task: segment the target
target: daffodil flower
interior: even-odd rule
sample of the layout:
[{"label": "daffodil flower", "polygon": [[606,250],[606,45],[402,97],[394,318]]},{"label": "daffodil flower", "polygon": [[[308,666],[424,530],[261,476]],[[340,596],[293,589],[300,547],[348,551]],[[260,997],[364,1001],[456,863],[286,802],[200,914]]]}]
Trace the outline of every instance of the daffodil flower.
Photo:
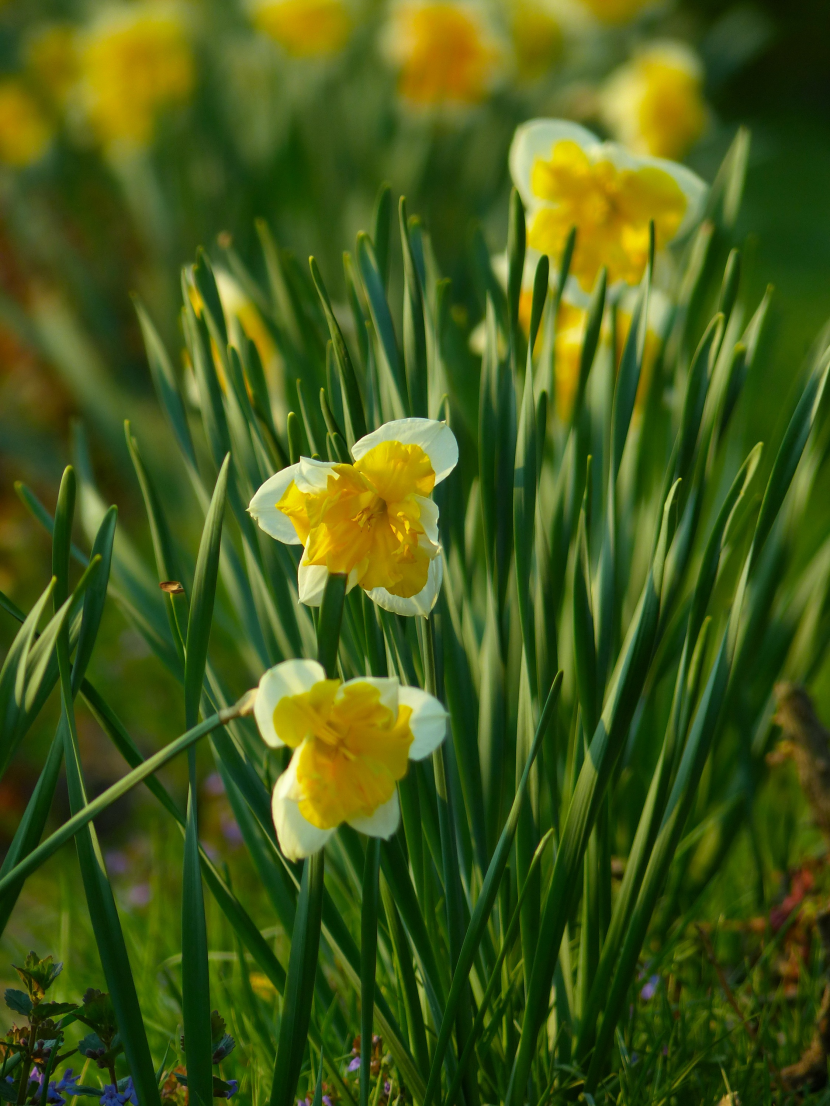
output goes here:
[{"label": "daffodil flower", "polygon": [[348,680],[328,679],[322,665],[314,661],[297,659],[280,663],[266,672],[260,681],[253,711],[262,739],[273,748],[288,746],[294,750],[289,766],[278,779],[273,792],[272,813],[280,847],[289,860],[300,859],[320,850],[343,822],[370,836],[389,838],[398,828],[400,815],[396,783],[406,775],[410,760],[424,759],[446,736],[447,714],[437,699],[420,689],[399,685],[398,679],[369,677]]},{"label": "daffodil flower", "polygon": [[527,211],[529,248],[558,260],[572,226],[578,228],[571,272],[583,294],[591,291],[601,267],[606,267],[611,288],[619,292],[624,285],[634,285],[642,278],[649,255],[649,223],[654,221],[656,250],[661,251],[683,236],[700,220],[707,189],[705,183],[688,169],[673,162],[649,156],[637,155],[614,143],[603,142],[586,129],[572,122],[536,119],[517,128],[509,157],[511,174]]},{"label": "daffodil flower", "polygon": [[398,88],[403,101],[413,109],[465,109],[481,103],[489,96],[504,69],[507,52],[505,45],[495,32],[485,8],[473,0],[400,0],[392,6],[382,40],[383,52],[399,70]]},{"label": "daffodil flower", "polygon": [[247,509],[262,529],[277,540],[305,546],[298,573],[299,599],[307,605],[320,605],[329,573],[347,574],[349,589],[359,584],[379,606],[402,615],[429,615],[440,589],[443,569],[438,530],[438,508],[429,497],[435,485],[447,477],[458,462],[458,447],[453,433],[445,423],[413,417],[388,423],[357,441],[352,450],[354,465],[305,459],[273,475],[256,493]]},{"label": "daffodil flower", "polygon": [[708,110],[703,95],[703,66],[696,54],[683,42],[659,40],[651,43],[628,62],[612,73],[600,92],[599,107],[603,122],[618,139],[637,152],[676,159],[683,157],[704,132],[708,119]]}]

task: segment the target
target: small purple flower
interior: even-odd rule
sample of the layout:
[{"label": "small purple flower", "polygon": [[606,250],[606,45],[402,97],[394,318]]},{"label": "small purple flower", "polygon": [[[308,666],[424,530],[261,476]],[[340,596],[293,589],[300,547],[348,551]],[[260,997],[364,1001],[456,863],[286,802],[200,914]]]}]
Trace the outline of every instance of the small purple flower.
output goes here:
[{"label": "small purple flower", "polygon": [[652,975],[643,987],[640,993],[641,999],[646,1002],[650,1001],[654,996],[660,981],[659,975]]},{"label": "small purple flower", "polygon": [[352,1072],[358,1070],[360,1066],[361,1061],[360,1056],[355,1056],[351,1061],[348,1066],[347,1071]]},{"label": "small purple flower", "polygon": [[119,1093],[119,1100],[122,1106],[128,1102],[132,1103],[132,1106],[138,1106],[138,1099],[133,1084],[131,1075],[125,1082],[123,1088]]},{"label": "small purple flower", "polygon": [[128,891],[126,897],[131,906],[144,907],[149,903],[152,897],[152,887],[147,883],[140,883],[131,887]]},{"label": "small purple flower", "polygon": [[103,1089],[102,1095],[99,1100],[100,1106],[121,1106],[121,1102],[117,1087],[112,1084],[107,1084]]},{"label": "small purple flower", "polygon": [[213,797],[221,796],[225,792],[224,784],[220,775],[218,772],[213,772],[204,781],[203,786],[205,793]]},{"label": "small purple flower", "polygon": [[390,1096],[392,1089],[392,1084],[390,1080],[386,1080],[384,1083],[384,1094],[388,1097]]},{"label": "small purple flower", "polygon": [[126,853],[121,850],[112,849],[106,851],[104,855],[105,863],[110,873],[117,875],[122,875],[128,873],[130,866],[130,862]]},{"label": "small purple flower", "polygon": [[228,1087],[227,1091],[223,1095],[226,1099],[230,1099],[237,1093],[239,1084],[237,1079],[232,1079],[227,1081]]},{"label": "small purple flower", "polygon": [[322,1100],[323,1106],[333,1106],[331,1098],[327,1095],[323,1095]]}]

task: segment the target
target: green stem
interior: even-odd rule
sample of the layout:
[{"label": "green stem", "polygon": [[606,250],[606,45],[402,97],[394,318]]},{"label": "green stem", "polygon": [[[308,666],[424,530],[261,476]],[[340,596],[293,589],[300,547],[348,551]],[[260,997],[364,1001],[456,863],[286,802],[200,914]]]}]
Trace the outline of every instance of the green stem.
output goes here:
[{"label": "green stem", "polygon": [[361,920],[361,1043],[360,1066],[360,1106],[368,1106],[371,1068],[377,941],[380,847],[380,838],[371,837],[367,845],[363,878]]}]

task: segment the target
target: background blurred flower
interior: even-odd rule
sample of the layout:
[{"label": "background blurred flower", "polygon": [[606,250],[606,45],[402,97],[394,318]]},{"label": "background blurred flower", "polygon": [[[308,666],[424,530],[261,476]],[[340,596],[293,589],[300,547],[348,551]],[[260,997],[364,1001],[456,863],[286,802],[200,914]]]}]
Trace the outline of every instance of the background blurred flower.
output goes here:
[{"label": "background blurred flower", "polygon": [[25,45],[26,67],[41,94],[48,98],[58,108],[64,107],[79,75],[76,27],[66,23],[51,23],[36,27],[29,36]]},{"label": "background blurred flower", "polygon": [[0,80],[0,161],[14,168],[24,168],[38,161],[45,153],[52,139],[52,127],[41,108],[21,80],[13,76]]},{"label": "background blurred flower", "polygon": [[185,101],[191,93],[195,77],[194,62],[182,20],[176,9],[158,4],[142,3],[131,7],[106,8],[86,34],[81,53],[82,91],[88,116],[99,139],[106,144],[118,142],[139,146],[147,145],[152,138],[157,114],[165,107]]},{"label": "background blurred flower", "polygon": [[622,24],[630,22],[638,16],[645,8],[654,6],[654,0],[582,0],[582,2],[598,20],[608,24]]},{"label": "background blurred flower", "polygon": [[545,76],[561,57],[563,46],[563,28],[551,5],[537,0],[515,0],[510,6],[510,20],[517,75],[522,81],[533,81]]},{"label": "background blurred flower", "polygon": [[348,40],[353,22],[344,0],[260,0],[253,8],[252,17],[256,27],[275,41],[290,55],[296,57],[320,57],[332,55],[341,50]]},{"label": "background blurred flower", "polygon": [[657,251],[662,250],[698,222],[707,187],[693,172],[673,162],[637,156],[612,143],[603,143],[583,127],[561,120],[533,120],[518,128],[510,152],[510,171],[527,211],[529,247],[552,257],[558,257],[573,226],[578,230],[571,270],[582,292],[590,291],[602,266],[607,268],[609,285],[638,283],[645,269],[649,248],[649,224],[654,221]]},{"label": "background blurred flower", "polygon": [[683,43],[672,41],[659,41],[651,44],[611,75],[600,92],[599,103],[601,119],[616,137],[635,151],[673,159],[681,159],[704,132],[707,122],[707,109],[703,94],[703,68],[697,55]]},{"label": "background blurred flower", "polygon": [[383,42],[387,56],[399,68],[398,89],[403,99],[412,106],[423,108],[472,106],[485,100],[501,75],[506,59],[505,45],[496,34],[483,9],[472,2],[431,2],[427,0],[400,0],[392,9]]}]

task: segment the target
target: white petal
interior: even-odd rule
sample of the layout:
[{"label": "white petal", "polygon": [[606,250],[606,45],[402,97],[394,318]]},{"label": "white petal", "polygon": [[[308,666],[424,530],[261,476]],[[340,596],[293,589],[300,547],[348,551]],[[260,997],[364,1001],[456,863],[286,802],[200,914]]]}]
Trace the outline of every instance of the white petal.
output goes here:
[{"label": "white petal", "polygon": [[302,544],[290,518],[277,509],[276,505],[298,473],[300,465],[293,465],[282,470],[271,477],[259,488],[249,504],[248,511],[262,529],[272,537],[286,544]]},{"label": "white petal", "polygon": [[400,821],[400,812],[397,789],[389,800],[383,804],[368,818],[354,818],[349,820],[348,824],[356,830],[369,836],[388,839],[397,831]]},{"label": "white petal", "polygon": [[292,659],[281,663],[266,671],[260,680],[254,707],[254,715],[260,734],[265,742],[272,747],[281,747],[285,744],[278,736],[274,728],[273,713],[278,702],[284,697],[299,694],[309,690],[314,684],[326,678],[325,670],[318,662],[304,659]]},{"label": "white petal", "polygon": [[409,723],[414,739],[409,751],[409,759],[418,761],[429,755],[445,739],[447,732],[448,714],[441,703],[432,695],[418,688],[402,686],[399,691],[399,704],[411,707],[412,711]]},{"label": "white petal", "polygon": [[358,440],[352,448],[353,457],[357,460],[381,442],[390,441],[419,445],[428,456],[434,470],[437,484],[446,478],[458,462],[458,446],[455,436],[446,423],[422,418],[407,418],[386,423],[378,429]]},{"label": "white petal", "polygon": [[673,240],[681,238],[701,220],[708,192],[708,185],[696,174],[686,167],[670,160],[633,153],[620,144],[607,142],[602,144],[600,148],[592,154],[592,160],[606,159],[617,167],[635,170],[647,167],[652,167],[661,171],[672,177],[679,186],[687,201],[686,211]]},{"label": "white petal", "polygon": [[421,615],[426,618],[436,603],[443,576],[443,554],[439,553],[431,562],[427,582],[423,589],[413,597],[407,598],[393,595],[384,588],[377,588],[367,591],[368,596],[381,607],[394,613],[409,616]]},{"label": "white petal", "polygon": [[297,467],[298,471],[295,481],[299,490],[307,494],[311,494],[326,490],[328,476],[333,473],[335,467],[332,462],[316,460],[309,458],[301,457]]},{"label": "white petal", "polygon": [[329,574],[325,565],[308,565],[301,561],[298,571],[298,593],[299,601],[308,606],[321,606],[322,600]]},{"label": "white petal", "polygon": [[417,495],[414,497],[420,508],[420,522],[424,529],[426,535],[433,544],[437,545],[439,542],[438,524],[439,514],[439,509],[433,500]]},{"label": "white petal", "polygon": [[346,688],[356,685],[368,684],[378,689],[380,693],[380,702],[390,710],[396,718],[397,714],[399,682],[397,678],[386,678],[368,676],[354,678],[343,683],[337,692],[336,699],[342,699],[345,694]]},{"label": "white petal", "polygon": [[314,826],[305,819],[299,810],[296,774],[299,749],[293,755],[288,767],[278,780],[274,789],[272,800],[272,815],[280,847],[285,856],[290,860],[299,860],[320,850],[335,830],[322,830]]},{"label": "white petal", "polygon": [[538,207],[543,201],[531,191],[531,177],[534,164],[538,157],[549,161],[554,144],[564,140],[575,142],[586,151],[596,149],[602,145],[599,139],[591,132],[578,124],[563,120],[545,119],[535,119],[521,125],[516,130],[509,152],[509,166],[512,179],[526,208],[531,209]]}]

